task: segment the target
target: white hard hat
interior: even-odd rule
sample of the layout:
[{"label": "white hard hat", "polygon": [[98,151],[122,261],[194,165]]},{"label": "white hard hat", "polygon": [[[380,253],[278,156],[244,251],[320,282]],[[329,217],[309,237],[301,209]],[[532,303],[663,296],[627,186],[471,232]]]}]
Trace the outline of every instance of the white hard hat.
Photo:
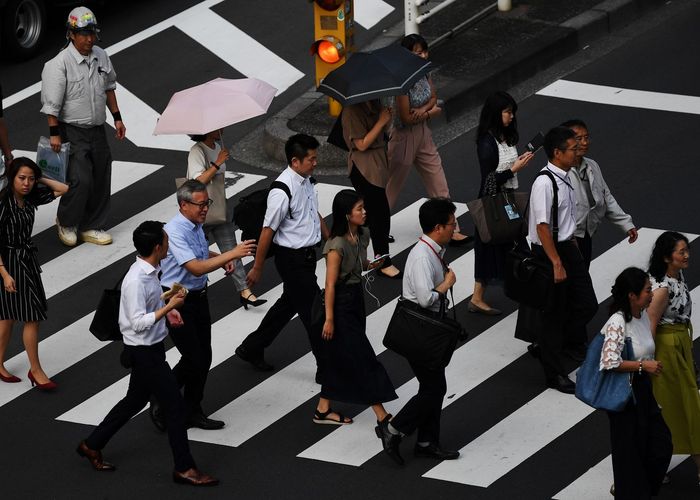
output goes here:
[{"label": "white hard hat", "polygon": [[66,25],[70,31],[91,31],[99,34],[99,28],[96,17],[92,11],[84,6],[74,8],[69,14]]}]

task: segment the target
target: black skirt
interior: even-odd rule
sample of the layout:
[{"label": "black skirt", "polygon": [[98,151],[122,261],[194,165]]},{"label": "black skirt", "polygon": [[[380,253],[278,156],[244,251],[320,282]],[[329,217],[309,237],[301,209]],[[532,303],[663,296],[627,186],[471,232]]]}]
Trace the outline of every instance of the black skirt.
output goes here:
[{"label": "black skirt", "polygon": [[332,340],[323,342],[323,365],[321,373],[321,397],[341,402],[369,405],[390,401],[397,398],[393,385],[383,365],[377,360],[376,355],[366,335],[366,321],[363,292],[361,284],[337,285],[334,306],[334,334]]}]

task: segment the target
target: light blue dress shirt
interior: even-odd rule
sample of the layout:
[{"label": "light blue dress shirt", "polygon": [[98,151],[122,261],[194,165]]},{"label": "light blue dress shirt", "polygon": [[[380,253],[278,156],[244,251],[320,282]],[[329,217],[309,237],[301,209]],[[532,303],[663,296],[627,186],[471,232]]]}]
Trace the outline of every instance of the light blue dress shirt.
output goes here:
[{"label": "light blue dress shirt", "polygon": [[189,290],[198,290],[205,287],[208,279],[206,274],[198,277],[189,272],[183,265],[192,260],[205,260],[209,258],[209,247],[201,224],[195,224],[179,213],[163,227],[169,238],[169,246],[167,256],[161,263],[162,274],[161,281],[163,286],[171,288],[174,282],[178,282]]}]

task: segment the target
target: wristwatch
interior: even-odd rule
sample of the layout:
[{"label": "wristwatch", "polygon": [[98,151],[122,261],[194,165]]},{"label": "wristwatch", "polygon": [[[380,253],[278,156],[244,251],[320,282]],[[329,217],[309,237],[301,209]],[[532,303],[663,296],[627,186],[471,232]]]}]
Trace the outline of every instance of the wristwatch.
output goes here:
[{"label": "wristwatch", "polygon": [[218,165],[213,161],[211,161],[210,164],[212,166],[218,171],[220,169],[220,165]]}]

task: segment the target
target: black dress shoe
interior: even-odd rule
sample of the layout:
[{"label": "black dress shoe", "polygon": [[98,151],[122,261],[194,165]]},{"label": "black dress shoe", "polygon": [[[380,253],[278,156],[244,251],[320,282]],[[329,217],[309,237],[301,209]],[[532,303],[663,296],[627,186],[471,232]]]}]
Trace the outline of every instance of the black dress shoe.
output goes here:
[{"label": "black dress shoe", "polygon": [[200,413],[195,415],[190,416],[186,423],[188,429],[193,427],[198,428],[205,430],[217,430],[223,428],[225,424],[223,421],[215,420],[207,418],[206,416]]},{"label": "black dress shoe", "polygon": [[530,355],[536,359],[539,359],[541,355],[540,352],[540,348],[538,343],[532,343],[527,346],[527,350]]},{"label": "black dress shoe", "polygon": [[395,243],[395,239],[392,235],[388,235],[387,241],[390,243]]},{"label": "black dress shoe", "polygon": [[249,363],[255,368],[260,371],[273,371],[274,367],[264,361],[263,355],[256,356],[249,353],[242,345],[235,349],[235,353],[240,359]]},{"label": "black dress shoe", "polygon": [[193,486],[215,486],[219,484],[219,480],[194,468],[191,468],[183,472],[173,471],[173,480],[175,483],[186,484]]},{"label": "black dress shoe", "polygon": [[382,442],[383,449],[386,454],[399,465],[404,465],[404,461],[399,452],[399,445],[401,441],[401,436],[397,434],[393,434],[389,431],[388,426],[391,416],[392,415],[387,415],[375,428],[375,432],[377,436]]},{"label": "black dress shoe", "polygon": [[166,432],[166,424],[163,412],[156,400],[151,400],[149,407],[149,415],[152,422],[158,431],[162,432]]},{"label": "black dress shoe", "polygon": [[575,392],[576,386],[574,382],[570,380],[567,376],[557,375],[556,378],[547,381],[547,387],[555,389],[566,394],[574,394]]},{"label": "black dress shoe", "polygon": [[414,455],[417,457],[421,457],[432,458],[440,460],[452,460],[457,459],[460,455],[458,451],[443,450],[436,444],[432,443],[425,447],[417,445],[414,448]]}]

